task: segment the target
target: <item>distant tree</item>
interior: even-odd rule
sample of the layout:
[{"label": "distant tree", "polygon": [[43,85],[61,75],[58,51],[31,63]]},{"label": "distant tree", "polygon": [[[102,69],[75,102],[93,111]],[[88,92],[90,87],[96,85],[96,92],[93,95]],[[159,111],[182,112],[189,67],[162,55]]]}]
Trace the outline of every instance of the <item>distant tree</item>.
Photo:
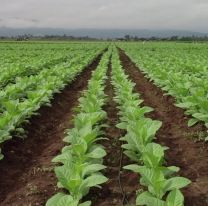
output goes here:
[{"label": "distant tree", "polygon": [[126,39],[124,40],[129,41],[131,37],[130,38],[130,34],[129,36],[128,34],[123,37]]},{"label": "distant tree", "polygon": [[173,36],[169,39],[172,41],[177,41],[179,39],[178,36]]}]

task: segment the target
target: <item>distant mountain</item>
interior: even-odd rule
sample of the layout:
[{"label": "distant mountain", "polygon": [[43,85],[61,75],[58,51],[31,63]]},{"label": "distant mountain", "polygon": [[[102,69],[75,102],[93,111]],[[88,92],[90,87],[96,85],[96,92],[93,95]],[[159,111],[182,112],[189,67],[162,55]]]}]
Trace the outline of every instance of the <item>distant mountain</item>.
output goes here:
[{"label": "distant mountain", "polygon": [[48,28],[16,28],[0,27],[0,36],[9,36],[7,37],[22,35],[26,34],[30,34],[34,36],[55,35],[66,35],[78,37],[82,37],[86,36],[94,38],[121,38],[125,36],[126,35],[136,36],[141,38],[143,37],[148,38],[153,36],[156,37],[161,37],[180,36],[178,37],[187,36],[193,36],[202,37],[206,35],[208,35],[207,33],[194,32],[190,31],[174,30],[157,30],[135,29],[70,29]]}]

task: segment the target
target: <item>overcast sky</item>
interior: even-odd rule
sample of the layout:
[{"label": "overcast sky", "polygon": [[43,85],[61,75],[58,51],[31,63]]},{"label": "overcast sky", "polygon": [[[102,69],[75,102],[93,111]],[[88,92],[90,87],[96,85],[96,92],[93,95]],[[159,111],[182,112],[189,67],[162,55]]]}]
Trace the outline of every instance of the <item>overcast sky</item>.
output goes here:
[{"label": "overcast sky", "polygon": [[127,0],[49,0],[0,0],[0,26],[13,27],[38,27],[71,28],[119,28],[148,29],[178,29],[208,32],[208,0]]}]

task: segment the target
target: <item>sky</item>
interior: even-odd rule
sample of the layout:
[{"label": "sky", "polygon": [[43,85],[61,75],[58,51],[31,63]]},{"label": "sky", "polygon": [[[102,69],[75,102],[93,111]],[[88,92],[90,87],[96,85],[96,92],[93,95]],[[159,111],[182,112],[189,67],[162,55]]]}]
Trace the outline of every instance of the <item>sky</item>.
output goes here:
[{"label": "sky", "polygon": [[17,28],[30,27],[68,28],[73,29],[79,28],[126,29],[171,29],[186,30],[204,32],[208,32],[208,0],[0,0],[0,27],[13,27]]}]

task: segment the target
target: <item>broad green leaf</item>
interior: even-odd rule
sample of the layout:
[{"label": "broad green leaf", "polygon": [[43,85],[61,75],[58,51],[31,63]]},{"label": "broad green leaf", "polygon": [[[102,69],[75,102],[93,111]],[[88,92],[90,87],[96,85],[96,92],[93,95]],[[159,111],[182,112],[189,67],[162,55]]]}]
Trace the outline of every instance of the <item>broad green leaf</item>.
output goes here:
[{"label": "broad green leaf", "polygon": [[79,204],[79,206],[91,206],[91,201],[89,201]]},{"label": "broad green leaf", "polygon": [[99,164],[89,164],[91,165],[87,165],[86,168],[85,166],[82,174],[84,178],[86,176],[94,173],[104,169],[106,168],[106,166]]},{"label": "broad green leaf", "polygon": [[165,206],[165,202],[164,201],[157,198],[152,195],[150,195],[152,194],[148,192],[144,192],[140,194],[139,194],[136,199],[136,205],[143,206],[141,205],[150,206]]},{"label": "broad green leaf", "polygon": [[104,157],[105,155],[106,157],[106,153],[104,149],[100,147],[95,147],[97,148],[94,148],[91,152],[87,154],[87,157],[95,159],[99,159]]},{"label": "broad green leaf", "polygon": [[105,175],[99,174],[92,174],[92,175],[88,177],[84,180],[84,184],[85,184],[89,187],[95,187],[93,186],[99,185],[104,183],[109,179],[104,176]]},{"label": "broad green leaf", "polygon": [[141,155],[139,154],[134,153],[136,152],[126,150],[125,152],[124,150],[124,154],[130,158],[132,160],[136,162],[140,162],[140,159]]},{"label": "broad green leaf", "polygon": [[179,189],[184,187],[190,184],[192,182],[188,179],[183,177],[175,177],[171,178],[166,181],[165,188],[164,187],[165,191],[170,191],[175,189]]},{"label": "broad green leaf", "polygon": [[72,196],[63,194],[64,193],[59,193],[55,195],[47,201],[46,206],[78,206],[78,202],[79,202],[78,200],[74,200]]},{"label": "broad green leaf", "polygon": [[124,129],[122,130],[126,129],[126,123],[123,122],[116,125],[116,127],[120,129]]},{"label": "broad green leaf", "polygon": [[192,102],[186,102],[182,103],[179,103],[175,104],[176,106],[184,109],[188,108],[194,105]]},{"label": "broad green leaf", "polygon": [[127,170],[130,170],[136,173],[140,173],[140,168],[142,167],[135,164],[132,164],[130,165],[122,167]]},{"label": "broad green leaf", "polygon": [[1,148],[0,150],[0,160],[1,160],[5,157],[3,156],[5,155],[1,154]]},{"label": "broad green leaf", "polygon": [[70,165],[65,165],[58,167],[55,168],[56,177],[57,176],[59,181],[63,187],[67,189],[68,191],[73,192],[77,191],[77,189],[81,183],[82,181],[81,177],[80,176],[80,171],[75,167],[77,166],[72,164]]},{"label": "broad green leaf", "polygon": [[61,163],[66,164],[67,162],[71,162],[72,160],[72,156],[70,152],[65,152],[61,154],[52,159],[52,162],[57,163]]},{"label": "broad green leaf", "polygon": [[172,166],[168,167],[164,167],[160,168],[162,169],[164,174],[166,178],[171,176],[172,175],[177,172],[179,172],[180,168],[175,166]]},{"label": "broad green leaf", "polygon": [[194,118],[190,119],[188,122],[188,126],[190,127],[194,125],[198,122],[198,120]]},{"label": "broad green leaf", "polygon": [[163,162],[162,162],[164,159],[164,148],[160,145],[156,143],[150,143],[148,144],[147,144],[144,150],[142,157],[143,160],[145,165],[149,167],[156,167],[160,166]]},{"label": "broad green leaf", "polygon": [[166,201],[166,206],[184,206],[184,198],[180,190],[174,189],[176,190],[172,190],[168,195]]},{"label": "broad green leaf", "polygon": [[208,120],[208,115],[206,114],[200,113],[196,113],[192,115],[193,117],[201,121],[205,121]]}]

